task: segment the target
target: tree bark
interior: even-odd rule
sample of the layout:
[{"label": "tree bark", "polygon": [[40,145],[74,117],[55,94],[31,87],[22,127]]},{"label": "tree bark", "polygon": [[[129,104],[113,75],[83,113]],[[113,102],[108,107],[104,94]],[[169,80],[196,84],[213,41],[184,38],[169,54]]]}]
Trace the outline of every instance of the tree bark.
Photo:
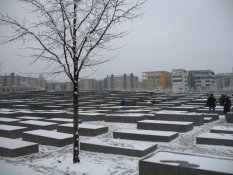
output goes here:
[{"label": "tree bark", "polygon": [[78,113],[78,103],[79,99],[78,90],[78,82],[75,81],[74,85],[73,86],[73,105],[74,103],[73,110],[74,114],[72,115],[74,115],[73,120],[73,140],[74,138],[73,146],[73,163],[77,163],[77,162],[79,163],[80,162],[79,155],[80,150],[79,141],[79,123],[78,118],[79,120]]}]

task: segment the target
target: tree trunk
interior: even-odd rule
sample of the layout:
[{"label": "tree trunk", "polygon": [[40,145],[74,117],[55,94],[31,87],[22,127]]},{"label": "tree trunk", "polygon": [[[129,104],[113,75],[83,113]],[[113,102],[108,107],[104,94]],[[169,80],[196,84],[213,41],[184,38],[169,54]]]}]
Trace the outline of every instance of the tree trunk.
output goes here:
[{"label": "tree trunk", "polygon": [[74,103],[73,110],[74,114],[73,123],[73,132],[74,130],[73,137],[74,140],[73,145],[73,163],[77,163],[77,162],[79,163],[80,162],[79,155],[80,150],[79,143],[79,134],[78,117],[78,100],[79,102],[78,93],[78,82],[75,81],[73,85],[73,105]]}]

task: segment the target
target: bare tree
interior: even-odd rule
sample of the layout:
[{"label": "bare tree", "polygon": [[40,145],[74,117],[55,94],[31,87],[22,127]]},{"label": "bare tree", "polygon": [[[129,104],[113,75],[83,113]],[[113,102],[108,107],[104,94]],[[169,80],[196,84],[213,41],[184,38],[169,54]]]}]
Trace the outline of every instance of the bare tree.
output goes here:
[{"label": "bare tree", "polygon": [[79,138],[78,115],[78,101],[79,97],[78,82],[81,70],[87,68],[95,66],[110,60],[99,53],[102,50],[107,50],[111,48],[110,42],[113,40],[118,39],[124,36],[126,32],[120,32],[115,28],[129,20],[132,20],[140,15],[138,11],[145,2],[147,0],[20,0],[29,5],[31,10],[30,12],[37,15],[37,19],[31,23],[29,20],[23,19],[20,20],[1,13],[0,20],[1,25],[7,25],[13,29],[14,33],[2,42],[3,44],[19,40],[23,41],[23,43],[27,43],[27,41],[34,41],[38,44],[34,46],[26,47],[33,50],[33,52],[34,62],[41,60],[46,60],[56,66],[53,73],[59,73],[64,72],[72,82],[73,86],[73,107],[74,115],[73,119],[74,131],[73,158],[74,163],[79,162]]}]

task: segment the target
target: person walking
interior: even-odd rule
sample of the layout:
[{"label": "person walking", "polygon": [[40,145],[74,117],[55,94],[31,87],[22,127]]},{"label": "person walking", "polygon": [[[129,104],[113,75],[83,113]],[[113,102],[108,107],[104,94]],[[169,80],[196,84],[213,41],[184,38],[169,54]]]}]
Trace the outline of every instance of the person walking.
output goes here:
[{"label": "person walking", "polygon": [[232,103],[231,105],[231,101],[230,98],[226,95],[225,94],[224,105],[223,103],[224,108],[224,112],[222,113],[227,114],[228,111],[229,113]]},{"label": "person walking", "polygon": [[126,106],[126,102],[124,98],[121,99],[121,104],[119,105],[123,106]]},{"label": "person walking", "polygon": [[215,113],[216,101],[216,99],[212,93],[211,93],[207,99],[206,106],[210,107],[209,108],[210,113],[212,109],[213,113]]}]

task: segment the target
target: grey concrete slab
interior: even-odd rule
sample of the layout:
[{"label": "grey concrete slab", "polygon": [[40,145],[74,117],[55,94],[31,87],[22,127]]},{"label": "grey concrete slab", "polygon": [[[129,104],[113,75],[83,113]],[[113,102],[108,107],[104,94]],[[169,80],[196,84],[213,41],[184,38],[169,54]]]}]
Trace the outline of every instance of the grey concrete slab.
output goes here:
[{"label": "grey concrete slab", "polygon": [[168,131],[183,132],[187,132],[193,129],[193,122],[183,122],[173,121],[155,120],[142,120],[137,122],[137,129],[154,130]]},{"label": "grey concrete slab", "polygon": [[98,113],[92,112],[79,112],[79,119],[80,119],[84,121],[100,121],[104,120],[104,115],[106,114],[102,113],[100,113],[96,112]]},{"label": "grey concrete slab", "polygon": [[[109,132],[108,131],[108,127],[106,126],[95,125],[87,124],[83,123],[85,124],[80,124],[79,127],[79,134],[82,136],[96,136],[101,134]],[[58,125],[57,127],[57,131],[59,132],[70,133],[68,134],[73,134],[73,123],[68,123],[66,124]]]},{"label": "grey concrete slab", "polygon": [[42,117],[30,116],[23,116],[19,117],[15,117],[18,119],[23,120],[43,120],[46,118]]},{"label": "grey concrete slab", "polygon": [[232,175],[233,173],[233,159],[226,158],[220,157],[214,157],[192,154],[186,154],[182,153],[172,152],[161,151],[147,157],[139,161],[139,175]]},{"label": "grey concrete slab", "polygon": [[155,119],[158,120],[163,120],[176,121],[180,121],[193,122],[194,127],[195,126],[199,126],[204,124],[204,116],[202,114],[194,113],[184,113],[186,112],[182,113],[178,112],[177,113],[173,112],[163,111],[157,111],[155,114]]},{"label": "grey concrete slab", "polygon": [[196,143],[199,144],[218,145],[231,146],[233,146],[233,135],[229,134],[215,133],[204,133],[199,135],[196,138]]},{"label": "grey concrete slab", "polygon": [[[195,112],[200,113],[210,113],[209,108],[204,108],[200,109],[196,109]],[[215,114],[223,114],[223,109],[221,109],[215,108]]]},{"label": "grey concrete slab", "polygon": [[219,120],[219,114],[207,113],[203,113],[201,114],[205,117],[203,118],[212,118],[212,121]]},{"label": "grey concrete slab", "polygon": [[113,134],[113,138],[127,139],[132,140],[140,140],[147,141],[164,142],[169,142],[177,137],[178,137],[179,134],[176,132],[166,131],[162,131],[144,130],[128,130],[124,129],[126,130],[122,130],[114,131]]},{"label": "grey concrete slab", "polygon": [[0,124],[4,124],[11,125],[18,124],[16,123],[22,120],[18,119],[4,117],[0,117]]},{"label": "grey concrete slab", "polygon": [[229,126],[225,125],[227,126],[215,126],[210,129],[210,133],[218,133],[229,134],[233,134],[233,126]]},{"label": "grey concrete slab", "polygon": [[209,117],[204,117],[204,123],[209,123],[214,121],[213,118]]},{"label": "grey concrete slab", "polygon": [[26,121],[21,121],[17,123],[19,124],[16,124],[22,126],[27,127],[27,130],[31,130],[40,129],[53,130],[57,128],[55,127],[59,124],[58,123],[50,122],[43,121],[33,120],[24,120]]},{"label": "grey concrete slab", "polygon": [[195,110],[199,108],[200,107],[190,106],[173,106],[175,107],[170,107],[168,108],[169,110],[180,111],[194,112]]},{"label": "grey concrete slab", "polygon": [[227,123],[233,123],[233,112],[229,112],[225,115],[225,119]]},{"label": "grey concrete slab", "polygon": [[127,123],[136,123],[138,121],[143,120],[147,118],[147,114],[139,113],[116,113],[112,114],[107,114],[105,115],[105,119],[103,119],[107,122],[112,122]]},{"label": "grey concrete slab", "polygon": [[46,121],[50,122],[59,123],[57,124],[69,123],[73,122],[73,119],[71,118],[49,118],[51,119],[46,119]]},{"label": "grey concrete slab", "polygon": [[22,136],[22,132],[26,131],[27,128],[26,127],[22,127],[9,125],[0,125],[0,137],[15,138],[23,137]]},{"label": "grey concrete slab", "polygon": [[80,149],[82,150],[95,152],[106,153],[122,155],[138,157],[146,156],[148,154],[156,150],[157,148],[157,144],[153,143],[144,142],[140,141],[134,141],[114,139],[110,139],[106,140],[100,139],[95,138],[90,140],[80,142]]},{"label": "grey concrete slab", "polygon": [[73,143],[73,135],[71,134],[64,133],[52,131],[45,130],[39,129],[41,130],[36,130],[23,132],[23,140],[38,143],[43,145],[47,145],[60,147],[68,145]]},{"label": "grey concrete slab", "polygon": [[34,153],[38,153],[39,152],[39,148],[37,143],[30,142],[14,139],[7,138],[3,137],[0,137],[0,154],[1,156],[10,157],[15,157],[22,156]]}]

